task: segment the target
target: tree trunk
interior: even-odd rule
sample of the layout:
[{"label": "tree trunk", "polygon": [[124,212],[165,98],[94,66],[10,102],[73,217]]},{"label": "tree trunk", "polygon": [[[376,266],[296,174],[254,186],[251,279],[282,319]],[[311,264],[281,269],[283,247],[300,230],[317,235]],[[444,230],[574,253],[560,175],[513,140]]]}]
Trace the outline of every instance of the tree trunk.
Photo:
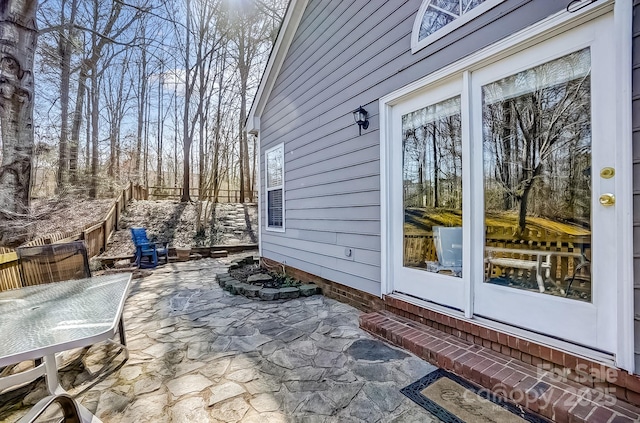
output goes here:
[{"label": "tree trunk", "polygon": [[69,22],[65,23],[65,2],[63,2],[61,10],[61,22],[64,26],[60,31],[59,38],[59,48],[61,72],[60,102],[61,110],[61,123],[60,134],[59,157],[57,180],[57,189],[59,192],[68,181],[70,151],[69,150],[69,140],[68,125],[71,66],[72,44],[73,27],[77,10],[77,0],[72,0]]},{"label": "tree trunk", "polygon": [[[0,0],[0,64],[0,133],[2,137],[2,162],[0,166],[0,215],[9,216],[15,213],[22,214],[28,211],[30,199],[30,182],[34,139],[33,116],[34,92],[33,63],[37,39],[37,30],[35,16],[38,2],[26,0]],[[0,243],[4,243],[10,235],[3,232],[0,236]]]},{"label": "tree trunk", "polygon": [[433,155],[434,171],[433,175],[434,179],[434,207],[437,208],[439,207],[439,199],[438,176],[439,168],[437,150],[438,145],[437,142],[437,136],[436,129],[437,121],[432,124],[432,141]]},{"label": "tree trunk", "polygon": [[69,144],[69,176],[72,184],[76,184],[78,181],[78,150],[80,135],[80,131],[82,124],[82,117],[86,92],[86,81],[88,76],[87,69],[87,59],[83,59],[80,68],[78,87],[76,98],[75,109],[73,115],[73,119],[71,137]]},{"label": "tree trunk", "polygon": [[[137,132],[134,166],[134,173],[136,182],[140,183],[142,179],[140,173],[141,166],[142,148],[143,129],[145,112],[145,104],[147,84],[147,67],[146,48],[143,48],[141,52],[141,61],[139,75],[140,80],[139,84],[138,101]],[[142,43],[146,44],[145,33],[145,27],[142,25]]]},{"label": "tree trunk", "polygon": [[526,219],[528,202],[528,198],[531,191],[534,185],[536,180],[540,174],[542,169],[542,164],[540,163],[532,170],[530,178],[525,181],[524,180],[522,193],[519,197],[520,202],[519,207],[518,230],[519,235],[523,235],[526,227]]},{"label": "tree trunk", "polygon": [[162,164],[163,148],[163,121],[162,116],[163,104],[163,100],[164,70],[163,61],[160,65],[160,70],[158,78],[158,114],[157,112],[158,124],[157,161],[156,184],[157,188],[161,188],[163,184]]},{"label": "tree trunk", "polygon": [[91,72],[91,125],[92,129],[91,136],[91,147],[92,151],[91,164],[91,178],[89,194],[89,198],[97,198],[98,192],[99,151],[99,91],[97,71],[94,66]]},{"label": "tree trunk", "polygon": [[190,202],[190,171],[191,135],[189,129],[189,112],[191,88],[190,87],[190,59],[189,55],[190,43],[190,23],[191,19],[190,6],[190,0],[186,0],[186,32],[185,55],[185,99],[183,122],[183,186],[181,202]]},{"label": "tree trunk", "polygon": [[240,135],[240,197],[239,202],[244,203],[247,197],[247,192],[250,186],[249,164],[248,147],[247,134],[244,128],[247,113],[246,109],[247,99],[246,101],[247,93],[248,67],[242,66],[240,68],[241,88],[240,123],[239,121]]}]

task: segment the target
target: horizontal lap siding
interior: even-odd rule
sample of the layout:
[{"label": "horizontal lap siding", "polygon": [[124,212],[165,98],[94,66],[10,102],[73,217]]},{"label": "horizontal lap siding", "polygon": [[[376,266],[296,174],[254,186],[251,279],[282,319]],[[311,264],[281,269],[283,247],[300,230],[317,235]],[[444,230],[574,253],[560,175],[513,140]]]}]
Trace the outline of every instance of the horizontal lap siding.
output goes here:
[{"label": "horizontal lap siding", "polygon": [[[632,107],[633,113],[633,171],[635,175],[640,175],[640,1],[634,0],[634,6],[633,29],[633,55],[632,59],[633,69],[632,81],[633,99]],[[634,323],[635,331],[635,365],[636,373],[640,373],[640,283],[638,280],[640,277],[640,188],[638,184],[640,180],[638,176],[634,176],[633,196],[634,200],[634,268],[635,282],[634,287],[635,319]]]},{"label": "horizontal lap siding", "polygon": [[[380,175],[378,99],[459,59],[558,11],[563,7],[562,2],[519,0],[509,0],[415,54],[410,51],[411,29],[421,1],[310,0],[261,117],[261,185],[264,194],[264,151],[281,142],[285,142],[285,233],[262,231],[262,255],[302,270],[376,295],[380,295]],[[360,105],[368,109],[371,126],[359,136],[351,112]],[[262,195],[262,228],[265,224],[264,195]],[[347,248],[351,250],[351,256],[344,255]]]}]

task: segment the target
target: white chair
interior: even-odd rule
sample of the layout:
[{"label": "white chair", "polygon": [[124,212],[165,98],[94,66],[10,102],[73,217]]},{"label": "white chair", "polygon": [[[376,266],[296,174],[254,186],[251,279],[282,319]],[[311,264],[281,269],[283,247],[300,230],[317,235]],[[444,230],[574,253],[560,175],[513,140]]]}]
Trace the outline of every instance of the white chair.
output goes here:
[{"label": "white chair", "polygon": [[460,277],[462,273],[462,227],[455,227],[433,226],[433,236],[438,262],[426,262],[428,271],[435,272],[439,272],[444,270],[452,272],[454,276]]}]

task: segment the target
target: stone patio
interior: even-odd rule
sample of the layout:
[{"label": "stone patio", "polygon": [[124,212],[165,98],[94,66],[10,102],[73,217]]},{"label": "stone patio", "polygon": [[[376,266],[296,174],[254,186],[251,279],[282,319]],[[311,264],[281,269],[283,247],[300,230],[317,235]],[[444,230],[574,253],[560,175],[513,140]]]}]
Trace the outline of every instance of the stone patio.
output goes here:
[{"label": "stone patio", "polygon": [[[99,344],[87,350],[67,352],[63,358],[65,366],[59,373],[62,385],[85,406],[105,422],[392,422],[433,422],[437,420],[398,391],[436,368],[404,351],[391,347],[358,328],[359,310],[319,295],[291,300],[261,301],[232,295],[219,287],[215,275],[225,273],[230,261],[247,253],[220,259],[208,259],[168,265],[155,270],[151,276],[134,280],[124,314],[130,354],[129,360],[124,361],[124,355],[108,344]],[[0,422],[14,422],[45,394],[44,381],[40,380],[25,387],[0,395]]]}]

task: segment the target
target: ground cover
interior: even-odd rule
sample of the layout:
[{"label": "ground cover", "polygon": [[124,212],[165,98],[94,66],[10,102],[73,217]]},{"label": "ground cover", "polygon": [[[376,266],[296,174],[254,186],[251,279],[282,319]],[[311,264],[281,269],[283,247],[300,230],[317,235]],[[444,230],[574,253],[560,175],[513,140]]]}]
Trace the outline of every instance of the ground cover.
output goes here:
[{"label": "ground cover", "polygon": [[182,203],[175,201],[155,201],[147,200],[131,202],[122,216],[120,222],[119,230],[112,235],[107,250],[100,256],[107,257],[121,256],[131,254],[133,249],[129,228],[134,227],[145,227],[151,241],[158,242],[168,242],[170,247],[205,247],[215,245],[232,245],[257,243],[257,207],[253,204],[216,204],[212,214],[198,231],[198,203]]},{"label": "ground cover", "polygon": [[[410,235],[419,234],[426,230],[430,230],[432,226],[462,226],[462,217],[459,210],[449,210],[440,208],[436,209],[410,207],[405,210],[405,234]],[[526,228],[533,232],[546,233],[555,236],[590,236],[590,231],[582,226],[568,222],[555,221],[541,217],[534,217],[528,216],[526,219]],[[513,229],[514,234],[518,226],[518,217],[517,213],[502,213],[492,212],[486,214],[485,221],[487,226],[493,230]]]}]

